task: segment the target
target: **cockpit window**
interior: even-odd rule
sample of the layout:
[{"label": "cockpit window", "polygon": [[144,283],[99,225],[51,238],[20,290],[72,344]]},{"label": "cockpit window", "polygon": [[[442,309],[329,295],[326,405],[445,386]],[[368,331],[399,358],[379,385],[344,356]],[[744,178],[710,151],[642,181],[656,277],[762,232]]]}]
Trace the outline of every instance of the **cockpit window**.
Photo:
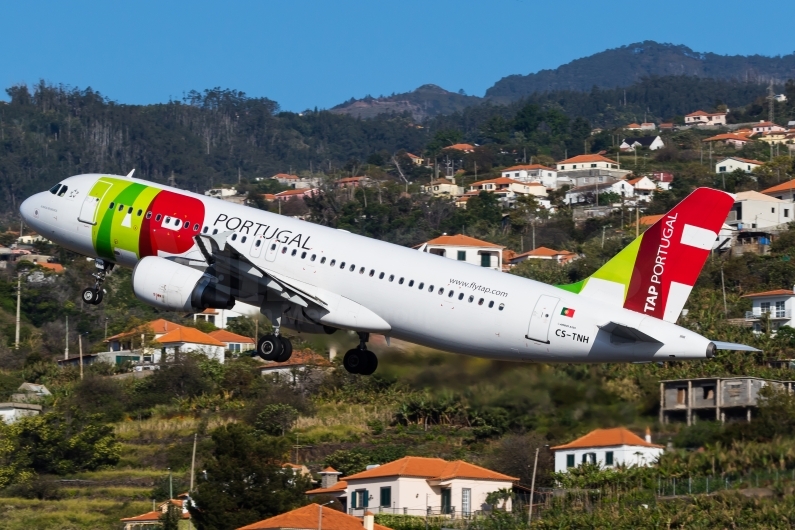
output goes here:
[{"label": "cockpit window", "polygon": [[54,186],[49,190],[51,194],[56,194],[61,185],[60,183]]},{"label": "cockpit window", "polygon": [[68,189],[68,187],[64,185],[61,188],[57,195],[60,197],[63,197],[67,191]]}]

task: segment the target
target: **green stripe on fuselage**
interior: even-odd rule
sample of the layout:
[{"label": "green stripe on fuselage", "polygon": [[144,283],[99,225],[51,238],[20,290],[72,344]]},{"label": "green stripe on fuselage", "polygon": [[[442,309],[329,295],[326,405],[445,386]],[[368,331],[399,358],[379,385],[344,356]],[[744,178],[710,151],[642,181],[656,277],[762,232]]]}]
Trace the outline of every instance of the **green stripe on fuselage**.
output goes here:
[{"label": "green stripe on fuselage", "polygon": [[[142,184],[111,178],[102,178],[101,181],[108,182],[112,186],[98,206],[99,210],[97,216],[98,222],[93,231],[95,249],[98,256],[111,260],[115,260],[114,247],[134,253],[139,259],[139,238],[143,216],[159,190]],[[138,210],[142,210],[142,216],[137,215]],[[124,223],[125,218],[129,215],[128,223]],[[133,208],[132,213],[128,214],[129,207]],[[123,209],[119,212],[119,205],[123,205]],[[113,209],[109,208],[112,201]]]}]

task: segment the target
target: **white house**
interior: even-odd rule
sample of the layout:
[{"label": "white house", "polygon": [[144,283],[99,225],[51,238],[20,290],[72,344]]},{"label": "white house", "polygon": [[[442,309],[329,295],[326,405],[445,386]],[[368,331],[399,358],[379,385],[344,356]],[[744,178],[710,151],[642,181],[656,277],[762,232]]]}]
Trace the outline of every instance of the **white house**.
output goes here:
[{"label": "white house", "polygon": [[754,135],[772,132],[786,131],[787,129],[772,122],[761,120],[750,127]]},{"label": "white house", "polygon": [[472,183],[469,188],[468,192],[478,192],[482,191],[493,192],[507,198],[513,198],[517,195],[533,195],[537,197],[546,197],[547,193],[546,187],[541,182],[523,182],[515,180],[511,178],[500,177],[495,179],[485,180]]},{"label": "white house", "polygon": [[750,323],[755,332],[763,332],[763,320],[769,320],[770,331],[774,333],[782,326],[786,326],[795,327],[795,323],[792,318],[793,300],[795,296],[795,291],[787,289],[779,289],[770,291],[747,294],[741,298],[750,298],[752,305],[752,310],[746,312],[745,317],[746,322]]},{"label": "white house", "polygon": [[[625,180],[616,180],[618,181],[584,185],[575,187],[567,191],[564,197],[564,203],[569,204],[576,204],[586,202],[593,197],[595,203],[597,194],[614,193],[626,198],[635,196],[635,189],[632,184]],[[603,205],[601,201],[599,204]]]},{"label": "white house", "polygon": [[545,247],[539,247],[537,248],[514,256],[510,261],[511,265],[516,265],[529,259],[552,260],[556,261],[559,264],[565,264],[577,258],[577,254],[566,250],[556,250]]},{"label": "white house", "polygon": [[[177,354],[182,353],[195,353],[204,355],[221,363],[225,362],[224,361],[226,345],[222,342],[194,328],[185,327],[181,327],[163,335],[157,339],[161,347],[160,355],[165,354],[167,359],[171,360],[176,358]],[[151,361],[154,363],[159,363],[159,356],[156,351],[155,358]]]},{"label": "white house", "polygon": [[423,187],[423,192],[430,193],[435,196],[440,196],[438,195],[456,197],[463,195],[463,187],[457,186],[455,182],[444,178],[440,178]]},{"label": "white house", "polygon": [[483,267],[488,267],[498,271],[502,271],[502,250],[506,247],[463,235],[456,235],[450,236],[445,234],[416,247],[421,251]]},{"label": "white house", "polygon": [[738,169],[743,171],[746,173],[750,173],[758,167],[762,166],[764,162],[736,157],[728,157],[717,162],[715,172],[719,174],[722,173],[730,173]]},{"label": "white house", "polygon": [[660,136],[647,136],[643,137],[633,137],[624,139],[619,148],[625,151],[633,151],[637,148],[646,148],[653,151],[665,147],[665,144]]},{"label": "white house", "polygon": [[280,173],[271,177],[272,180],[275,180],[281,184],[286,185],[292,186],[301,179],[299,176],[291,174]]},{"label": "white house", "polygon": [[699,110],[698,111],[685,115],[685,125],[691,125],[702,126],[706,125],[719,126],[726,126],[726,112],[709,113]]},{"label": "white house", "polygon": [[237,302],[231,309],[207,309],[200,313],[196,313],[192,316],[194,321],[201,321],[208,322],[224,330],[230,322],[243,316],[255,318],[259,315],[259,309],[253,305]]},{"label": "white house", "polygon": [[224,343],[226,351],[232,352],[237,354],[255,349],[255,343],[254,339],[234,333],[228,331],[224,329],[220,329],[208,333],[209,336],[223,343]]},{"label": "white house", "polygon": [[722,133],[703,140],[703,142],[722,142],[727,145],[732,146],[738,149],[743,148],[746,144],[755,141],[747,136],[735,133]]},{"label": "white house", "polygon": [[551,448],[555,455],[555,472],[565,472],[570,468],[577,467],[586,463],[594,464],[604,468],[608,468],[620,465],[629,466],[647,467],[655,463],[662,454],[664,449],[661,445],[652,444],[648,429],[644,440],[624,427],[607,429],[597,429],[569,443]]},{"label": "white house", "polygon": [[597,154],[588,154],[572,157],[561,161],[556,164],[558,171],[578,171],[594,169],[620,169],[620,165],[616,161]]},{"label": "white house", "polygon": [[773,227],[791,222],[795,213],[795,204],[790,200],[783,200],[754,191],[746,191],[735,194],[735,201],[726,221],[729,225],[738,229],[761,229]]},{"label": "white house", "polygon": [[260,374],[264,377],[268,377],[280,381],[296,384],[302,381],[301,374],[311,369],[327,369],[331,367],[331,363],[328,360],[309,349],[294,350],[289,360],[280,363],[274,362],[268,362],[259,368]]},{"label": "white house", "polygon": [[[361,516],[367,511],[412,515],[447,514],[453,517],[469,517],[473,512],[491,508],[486,501],[488,494],[503,489],[510,490],[518,479],[463,461],[448,461],[438,458],[427,458],[410,456],[381,465],[368,466],[368,470],[343,478],[346,485],[344,499],[348,513]],[[509,499],[499,506],[510,511],[513,505]],[[317,494],[317,490],[310,490],[309,495]]]},{"label": "white house", "polygon": [[509,178],[521,182],[539,182],[549,189],[553,189],[557,188],[557,170],[538,164],[532,164],[528,165],[519,165],[506,168],[501,171],[502,178]]},{"label": "white house", "polygon": [[423,158],[407,152],[406,154],[412,162],[413,164],[417,166],[422,166],[426,160]]},{"label": "white house", "polygon": [[633,187],[633,196],[638,197],[638,200],[650,200],[657,189],[657,185],[647,176],[644,176],[625,181]]},{"label": "white house", "polygon": [[42,406],[37,404],[17,402],[6,402],[4,403],[0,403],[0,420],[7,424],[10,424],[24,417],[37,415],[42,411]]}]

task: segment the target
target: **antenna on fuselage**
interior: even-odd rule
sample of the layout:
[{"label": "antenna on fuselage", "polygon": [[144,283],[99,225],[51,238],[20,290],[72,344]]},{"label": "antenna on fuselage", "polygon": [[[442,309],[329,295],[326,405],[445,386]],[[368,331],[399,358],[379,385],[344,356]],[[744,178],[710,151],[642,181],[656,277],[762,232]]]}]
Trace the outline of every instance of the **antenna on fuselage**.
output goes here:
[{"label": "antenna on fuselage", "polygon": [[134,167],[126,176],[128,178],[132,178],[133,175],[135,171]]}]

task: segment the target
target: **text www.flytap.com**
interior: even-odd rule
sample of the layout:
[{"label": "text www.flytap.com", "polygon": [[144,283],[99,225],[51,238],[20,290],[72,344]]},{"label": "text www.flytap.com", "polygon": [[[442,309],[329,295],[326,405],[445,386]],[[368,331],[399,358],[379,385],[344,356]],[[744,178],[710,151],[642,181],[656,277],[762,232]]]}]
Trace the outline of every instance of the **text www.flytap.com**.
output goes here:
[{"label": "text www.flytap.com", "polygon": [[463,288],[468,288],[474,291],[479,291],[484,293],[502,297],[507,297],[508,293],[506,292],[494,290],[488,287],[481,285],[479,285],[474,282],[465,282],[451,278],[450,283],[454,285],[457,285]]}]

